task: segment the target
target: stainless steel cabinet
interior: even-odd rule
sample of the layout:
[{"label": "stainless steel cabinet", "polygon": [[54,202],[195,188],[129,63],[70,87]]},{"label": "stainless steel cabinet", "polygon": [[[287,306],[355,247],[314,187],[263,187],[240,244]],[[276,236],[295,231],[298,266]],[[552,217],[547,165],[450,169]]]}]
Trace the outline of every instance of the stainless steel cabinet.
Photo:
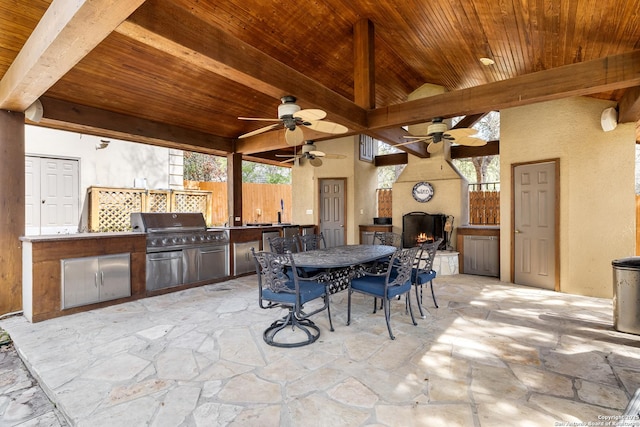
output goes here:
[{"label": "stainless steel cabinet", "polygon": [[176,251],[172,251],[153,253],[147,254],[146,263],[146,287],[147,291],[160,289],[178,285],[182,283],[183,279],[183,255],[181,250]]},{"label": "stainless steel cabinet", "polygon": [[229,276],[229,257],[228,253],[229,249],[229,245],[219,245],[215,246],[198,248],[198,281],[204,281]]},{"label": "stainless steel cabinet", "polygon": [[252,246],[257,252],[259,249],[259,241],[249,241],[251,242],[239,243],[234,243],[234,276],[251,272],[255,272],[255,264],[251,252]]},{"label": "stainless steel cabinet", "polygon": [[64,309],[104,301],[131,296],[130,253],[93,257],[66,259],[61,260],[62,280],[62,296],[61,307]]},{"label": "stainless steel cabinet", "polygon": [[465,274],[481,275],[499,277],[499,241],[497,237],[493,236],[485,236],[465,235],[463,243],[464,245],[464,253],[463,266]]}]

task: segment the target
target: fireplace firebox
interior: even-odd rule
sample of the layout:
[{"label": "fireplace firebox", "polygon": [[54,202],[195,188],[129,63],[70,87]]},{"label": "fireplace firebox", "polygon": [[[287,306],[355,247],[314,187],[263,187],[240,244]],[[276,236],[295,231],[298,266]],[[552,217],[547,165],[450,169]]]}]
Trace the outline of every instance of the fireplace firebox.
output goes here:
[{"label": "fireplace firebox", "polygon": [[447,240],[447,236],[445,232],[445,224],[447,220],[447,215],[443,214],[431,214],[424,212],[411,212],[403,215],[403,229],[402,233],[403,241],[403,247],[407,248],[415,246],[425,242],[432,242],[440,238],[444,239],[438,248],[440,250],[446,250]]}]

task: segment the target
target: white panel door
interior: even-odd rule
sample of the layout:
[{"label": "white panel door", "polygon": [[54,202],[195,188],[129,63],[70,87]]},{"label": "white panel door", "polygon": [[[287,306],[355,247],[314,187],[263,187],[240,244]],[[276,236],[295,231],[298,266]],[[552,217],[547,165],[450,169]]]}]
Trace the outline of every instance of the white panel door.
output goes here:
[{"label": "white panel door", "polygon": [[77,232],[79,220],[79,166],[77,160],[69,159],[61,159],[27,156],[25,161],[26,169],[26,234],[43,234],[72,233]]},{"label": "white panel door", "polygon": [[41,234],[40,225],[41,225],[40,212],[40,180],[40,158],[27,156],[25,159],[25,233],[28,235],[37,235]]},{"label": "white panel door", "polygon": [[321,179],[320,183],[320,231],[324,235],[327,247],[341,246],[345,244],[345,232],[344,225],[346,220],[345,215],[345,181],[342,179]]},{"label": "white panel door", "polygon": [[543,163],[522,165],[514,168],[514,220],[514,283],[550,289],[555,289],[556,275],[556,166],[554,161]]}]

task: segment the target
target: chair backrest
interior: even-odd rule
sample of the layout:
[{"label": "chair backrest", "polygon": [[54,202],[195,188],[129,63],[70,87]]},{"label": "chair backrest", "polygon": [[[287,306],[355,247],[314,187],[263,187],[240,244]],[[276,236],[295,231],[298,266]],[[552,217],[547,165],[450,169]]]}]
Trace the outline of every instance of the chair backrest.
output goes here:
[{"label": "chair backrest", "polygon": [[295,293],[297,287],[291,286],[291,278],[286,274],[287,270],[287,264],[291,265],[294,262],[290,253],[283,254],[279,254],[272,252],[255,252],[254,248],[250,248],[254,258],[260,291],[260,295],[262,298],[262,289],[267,288],[273,292]]},{"label": "chair backrest", "polygon": [[420,250],[417,255],[415,267],[420,271],[429,272],[433,269],[433,263],[438,248],[443,240],[442,238],[441,238],[433,242],[426,242],[420,245]]},{"label": "chair backrest", "polygon": [[269,243],[271,251],[277,254],[285,254],[287,251],[292,252],[297,252],[298,248],[297,243],[297,235],[292,236],[284,237],[272,237],[268,238]]},{"label": "chair backrest", "polygon": [[399,234],[391,232],[383,232],[375,231],[373,238],[373,244],[378,244],[398,247],[401,247],[402,243],[402,238]]},{"label": "chair backrest", "polygon": [[420,247],[417,246],[405,249],[399,249],[395,251],[390,260],[386,278],[387,286],[397,286],[402,285],[411,279],[413,268],[418,251]]},{"label": "chair backrest", "polygon": [[318,249],[322,248],[326,248],[326,242],[322,233],[314,234],[298,235],[299,251],[306,251]]}]

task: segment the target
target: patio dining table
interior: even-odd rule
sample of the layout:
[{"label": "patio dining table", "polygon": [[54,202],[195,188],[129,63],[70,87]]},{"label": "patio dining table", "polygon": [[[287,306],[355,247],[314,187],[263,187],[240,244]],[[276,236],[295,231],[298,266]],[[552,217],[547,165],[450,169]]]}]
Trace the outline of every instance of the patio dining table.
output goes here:
[{"label": "patio dining table", "polygon": [[363,265],[391,256],[398,249],[394,246],[380,245],[344,245],[302,252],[293,253],[293,259],[296,267],[324,271],[325,275],[319,280],[329,282],[329,289],[330,293],[334,293],[347,289],[350,278],[361,273]]}]

